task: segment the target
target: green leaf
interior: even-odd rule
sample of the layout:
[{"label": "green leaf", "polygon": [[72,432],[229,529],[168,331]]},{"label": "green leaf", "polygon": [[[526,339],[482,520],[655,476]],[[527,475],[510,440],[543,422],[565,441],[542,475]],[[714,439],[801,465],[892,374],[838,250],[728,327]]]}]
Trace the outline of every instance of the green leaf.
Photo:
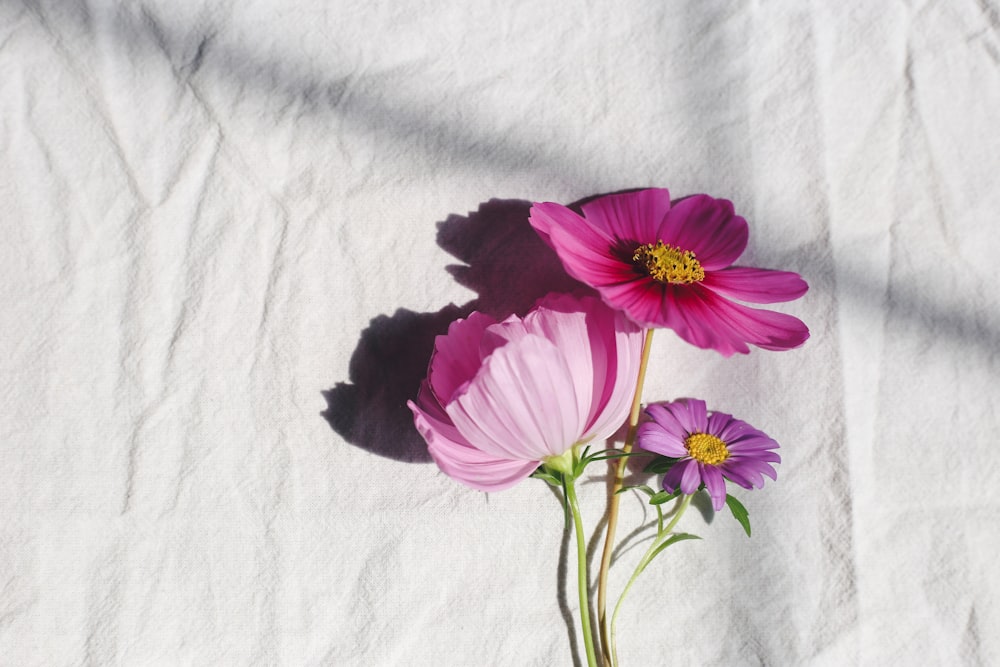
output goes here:
[{"label": "green leaf", "polygon": [[551,473],[543,468],[541,467],[529,476],[531,477],[543,480],[552,486],[559,488],[561,488],[562,484],[561,480]]},{"label": "green leaf", "polygon": [[681,493],[680,488],[671,493],[664,490],[654,494],[650,497],[649,502],[652,505],[658,505],[663,504],[678,497]]},{"label": "green leaf", "polygon": [[685,533],[675,533],[662,544],[651,554],[649,559],[650,561],[669,546],[678,542],[686,540],[698,540],[703,539],[696,535]]},{"label": "green leaf", "polygon": [[656,495],[652,488],[647,485],[642,484],[636,485],[624,486],[616,492],[616,495],[623,493],[627,491],[635,489],[640,490],[650,496]]},{"label": "green leaf", "polygon": [[726,495],[726,503],[735,518],[744,529],[749,538],[751,534],[751,529],[748,516],[748,512],[744,506],[734,497],[730,495]]},{"label": "green leaf", "polygon": [[643,472],[654,474],[661,474],[667,472],[680,459],[661,456],[658,456],[655,460],[650,463],[644,468]]}]

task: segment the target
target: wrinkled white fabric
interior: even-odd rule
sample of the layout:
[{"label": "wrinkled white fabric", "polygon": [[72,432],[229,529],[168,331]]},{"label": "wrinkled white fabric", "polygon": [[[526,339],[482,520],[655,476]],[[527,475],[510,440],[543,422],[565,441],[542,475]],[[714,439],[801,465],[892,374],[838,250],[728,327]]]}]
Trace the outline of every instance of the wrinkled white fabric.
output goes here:
[{"label": "wrinkled white fabric", "polygon": [[[539,480],[490,496],[458,486],[429,462],[403,403],[414,394],[433,339],[475,299],[498,314],[523,305],[541,288],[566,284],[527,227],[527,201],[571,202],[600,193],[650,185],[729,198],[752,225],[745,263],[800,272],[812,286],[805,299],[779,307],[807,321],[813,336],[801,350],[725,359],[657,332],[645,396],[651,400],[693,395],[766,431],[782,444],[778,482],[738,495],[751,512],[752,540],[727,516],[687,515],[679,528],[706,538],[676,545],[648,569],[621,613],[622,665],[984,665],[1000,663],[997,455],[1000,307],[998,280],[1000,9],[993,0],[888,2],[461,2],[0,0],[0,351],[4,380],[0,395],[0,663],[14,665],[562,665],[582,661],[572,557],[558,500]],[[597,469],[580,491],[588,532],[596,529],[605,504]],[[650,517],[637,497],[625,497],[620,536]],[[610,582],[619,591],[641,550],[622,552]]]}]

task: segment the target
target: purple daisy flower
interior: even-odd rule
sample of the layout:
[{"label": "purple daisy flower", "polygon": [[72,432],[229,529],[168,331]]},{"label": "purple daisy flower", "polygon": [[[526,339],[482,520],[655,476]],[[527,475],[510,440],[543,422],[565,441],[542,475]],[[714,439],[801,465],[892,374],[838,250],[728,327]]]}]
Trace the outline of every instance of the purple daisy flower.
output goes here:
[{"label": "purple daisy flower", "polygon": [[780,463],[780,457],[774,450],[780,446],[767,435],[743,421],[735,419],[729,414],[718,412],[707,413],[705,401],[697,399],[682,399],[674,402],[650,404],[644,412],[653,420],[639,426],[637,443],[640,448],[678,460],[663,477],[663,488],[672,493],[679,487],[683,494],[692,494],[704,483],[711,497],[714,510],[720,511],[727,497],[725,481],[727,479],[744,488],[761,488],[764,483],[763,474],[776,481],[776,472],[771,464]]}]

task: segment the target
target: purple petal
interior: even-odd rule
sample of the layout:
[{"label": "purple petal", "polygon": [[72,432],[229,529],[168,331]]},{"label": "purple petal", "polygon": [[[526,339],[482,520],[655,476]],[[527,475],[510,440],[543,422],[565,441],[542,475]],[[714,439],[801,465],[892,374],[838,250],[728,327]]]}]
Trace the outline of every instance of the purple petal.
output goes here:
[{"label": "purple petal", "polygon": [[665,430],[659,425],[653,422],[648,422],[639,426],[637,434],[637,446],[642,449],[675,458],[680,458],[688,454],[683,441]]},{"label": "purple petal", "polygon": [[667,408],[668,403],[655,403],[648,406],[645,411],[656,424],[668,433],[676,437],[682,443],[690,432],[688,428],[678,420],[673,411]]},{"label": "purple petal", "polygon": [[[683,494],[690,494],[695,492],[702,482],[701,471],[698,462],[693,459],[689,459],[684,467],[682,471],[680,482],[680,487]],[[683,460],[676,465],[685,463]]]},{"label": "purple petal", "polygon": [[671,493],[675,491],[680,487],[688,469],[693,467],[697,475],[697,462],[692,459],[688,458],[679,461],[670,468],[664,475],[662,482],[664,489]]},{"label": "purple petal", "polygon": [[665,405],[665,408],[672,413],[676,420],[684,427],[687,434],[694,433],[706,433],[708,425],[706,404],[705,401],[698,399],[681,399]]},{"label": "purple petal", "polygon": [[762,304],[791,301],[804,295],[808,289],[808,285],[797,273],[782,271],[735,266],[720,270],[707,272],[702,285],[723,296],[748,302]]},{"label": "purple petal", "polygon": [[728,444],[728,440],[721,434],[726,432],[730,424],[734,421],[731,415],[721,412],[714,412],[709,415],[707,426],[705,432],[716,436]]},{"label": "purple petal", "polygon": [[701,474],[707,489],[712,500],[712,504],[715,511],[721,510],[724,504],[727,495],[725,482],[722,473],[719,469],[712,465],[700,464]]}]

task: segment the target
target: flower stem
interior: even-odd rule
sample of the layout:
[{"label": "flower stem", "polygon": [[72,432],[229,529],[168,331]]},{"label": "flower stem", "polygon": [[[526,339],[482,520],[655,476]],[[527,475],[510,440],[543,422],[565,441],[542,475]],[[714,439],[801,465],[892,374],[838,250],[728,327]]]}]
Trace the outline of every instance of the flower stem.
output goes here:
[{"label": "flower stem", "polygon": [[[618,460],[613,486],[610,491],[608,503],[608,519],[605,539],[598,579],[598,587],[597,610],[603,661],[606,665],[611,663],[611,653],[606,614],[607,602],[607,582],[618,519],[620,497],[618,493],[622,487],[628,457],[623,457]],[[630,453],[635,439],[641,404],[641,397],[654,329],[650,328],[646,332],[635,392],[629,418],[629,424],[623,449],[624,453]]]},{"label": "flower stem", "polygon": [[565,492],[574,522],[574,531],[576,535],[577,553],[578,589],[582,630],[587,655],[588,667],[597,667],[597,661],[590,621],[589,596],[589,585],[587,573],[587,564],[586,543],[583,531],[583,526],[576,494],[573,476],[567,475],[564,479]]},{"label": "flower stem", "polygon": [[616,622],[619,611],[624,600],[634,583],[642,572],[655,556],[664,541],[670,534],[691,502],[693,494],[684,496],[677,510],[669,523],[658,531],[656,538],[640,560],[635,570],[623,590],[612,613],[610,636],[610,649],[613,667],[618,667],[618,661],[616,643]]}]

